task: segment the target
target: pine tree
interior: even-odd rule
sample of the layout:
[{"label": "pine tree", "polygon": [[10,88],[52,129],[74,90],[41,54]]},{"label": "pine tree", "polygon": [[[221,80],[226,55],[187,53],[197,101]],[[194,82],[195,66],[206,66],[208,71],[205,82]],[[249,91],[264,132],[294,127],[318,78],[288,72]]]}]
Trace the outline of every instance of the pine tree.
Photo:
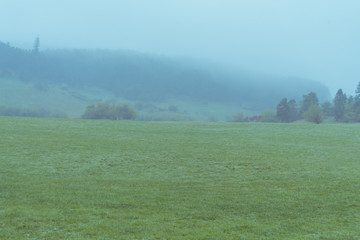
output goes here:
[{"label": "pine tree", "polygon": [[347,100],[346,94],[343,93],[342,89],[339,89],[336,94],[335,98],[334,99],[334,112],[335,120],[338,121],[339,121],[344,117],[346,104]]},{"label": "pine tree", "polygon": [[288,103],[290,110],[289,117],[289,121],[292,122],[298,120],[298,113],[297,104],[295,100],[293,99],[288,102]]},{"label": "pine tree", "polygon": [[38,54],[39,53],[40,43],[40,39],[41,38],[37,37],[34,42],[33,49],[33,53]]},{"label": "pine tree", "polygon": [[303,113],[306,112],[311,105],[319,105],[319,101],[317,96],[316,93],[312,92],[308,93],[310,94],[304,95],[303,94],[303,99],[301,103],[300,112],[299,110],[301,117]]},{"label": "pine tree", "polygon": [[297,112],[296,105],[296,101],[294,100],[287,101],[287,98],[283,98],[277,106],[277,115],[278,119],[282,122],[292,122],[296,120],[297,118]]},{"label": "pine tree", "polygon": [[355,92],[357,94],[355,96],[360,98],[360,81],[357,86],[357,88]]},{"label": "pine tree", "polygon": [[356,115],[360,115],[360,81],[357,86],[357,88],[355,92],[356,94],[354,98],[353,109]]},{"label": "pine tree", "polygon": [[333,116],[333,108],[330,102],[329,101],[325,101],[327,102],[322,103],[321,108],[325,116],[328,117]]}]

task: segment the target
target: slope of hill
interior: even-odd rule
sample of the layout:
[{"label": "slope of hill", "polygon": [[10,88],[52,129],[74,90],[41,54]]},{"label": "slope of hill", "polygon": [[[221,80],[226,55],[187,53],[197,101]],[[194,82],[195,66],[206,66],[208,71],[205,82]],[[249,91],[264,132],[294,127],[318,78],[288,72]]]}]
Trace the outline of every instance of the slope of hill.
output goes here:
[{"label": "slope of hill", "polygon": [[[91,50],[49,50],[38,53],[37,51],[26,51],[0,42],[0,84],[4,84],[9,88],[9,81],[14,81],[13,89],[14,93],[3,96],[0,104],[13,104],[22,105],[31,104],[32,106],[43,105],[44,99],[54,107],[59,107],[71,116],[79,116],[81,110],[87,104],[98,101],[121,102],[129,102],[142,106],[155,104],[158,111],[173,106],[172,110],[182,108],[181,114],[191,115],[193,119],[200,119],[196,116],[205,107],[205,115],[209,115],[212,109],[228,109],[219,114],[215,113],[208,118],[224,119],[233,111],[260,111],[266,108],[274,108],[282,97],[300,99],[302,95],[312,91],[316,92],[320,99],[328,99],[329,93],[326,87],[316,82],[302,79],[284,79],[256,74],[237,73],[233,74],[217,69],[192,62],[170,58],[150,55],[127,51]],[[22,97],[14,99],[18,92],[16,85],[21,89],[35,90],[20,94],[34,96],[32,102]],[[187,110],[195,106],[199,106],[193,110]],[[156,110],[147,109],[149,113]],[[145,111],[144,107],[138,107]]]}]

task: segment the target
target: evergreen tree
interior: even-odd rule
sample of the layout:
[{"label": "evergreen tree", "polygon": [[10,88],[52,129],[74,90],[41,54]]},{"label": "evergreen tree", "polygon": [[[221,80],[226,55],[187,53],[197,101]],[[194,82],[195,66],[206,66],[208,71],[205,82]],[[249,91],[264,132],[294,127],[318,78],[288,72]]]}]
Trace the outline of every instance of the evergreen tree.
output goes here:
[{"label": "evergreen tree", "polygon": [[334,112],[335,120],[338,121],[339,121],[344,117],[346,104],[347,100],[346,94],[343,93],[342,89],[339,89],[336,94],[335,98],[334,99]]},{"label": "evergreen tree", "polygon": [[[357,88],[355,92],[356,94],[354,98],[353,107],[353,111],[354,111],[356,115],[360,116],[360,81],[357,86]],[[358,118],[360,119],[359,116]]]},{"label": "evergreen tree", "polygon": [[312,92],[308,93],[310,94],[304,95],[303,94],[303,99],[301,103],[301,106],[299,111],[300,115],[301,115],[306,112],[311,105],[319,105],[319,101],[317,96],[316,93]]},{"label": "evergreen tree", "polygon": [[357,86],[356,92],[355,90],[356,96],[354,96],[360,98],[360,81]]},{"label": "evergreen tree", "polygon": [[330,102],[328,101],[326,102],[324,102],[321,106],[321,108],[325,116],[328,117],[333,116],[333,109]]},{"label": "evergreen tree", "polygon": [[290,108],[287,102],[287,98],[283,98],[277,106],[277,115],[278,119],[282,122],[287,122]]},{"label": "evergreen tree", "polygon": [[37,37],[34,42],[33,51],[33,53],[38,54],[39,53],[40,43],[40,39],[41,38]]},{"label": "evergreen tree", "polygon": [[296,100],[290,100],[288,103],[287,98],[283,98],[277,106],[277,115],[278,119],[282,122],[292,122],[296,120],[297,118]]},{"label": "evergreen tree", "polygon": [[345,106],[344,116],[342,120],[345,122],[356,122],[357,120],[357,114],[355,112],[355,98],[353,96],[349,96],[347,99]]},{"label": "evergreen tree", "polygon": [[349,96],[346,101],[345,108],[345,113],[349,112],[353,112],[354,108],[354,106],[355,100],[353,96]]}]

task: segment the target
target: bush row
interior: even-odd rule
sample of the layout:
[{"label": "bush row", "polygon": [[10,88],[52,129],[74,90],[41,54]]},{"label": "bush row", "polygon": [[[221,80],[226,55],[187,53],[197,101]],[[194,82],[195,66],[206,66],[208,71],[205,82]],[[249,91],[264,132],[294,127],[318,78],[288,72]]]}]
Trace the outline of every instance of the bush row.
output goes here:
[{"label": "bush row", "polygon": [[27,109],[23,108],[0,105],[0,116],[11,116],[30,117],[42,117],[61,118],[67,118],[66,114],[62,112],[52,112],[48,110],[44,109]]},{"label": "bush row", "polygon": [[109,103],[99,102],[100,103],[92,104],[87,106],[85,112],[82,116],[82,118],[87,119],[100,119],[121,120],[132,120],[136,119],[137,115],[137,113],[133,108],[126,104],[121,105],[115,104],[110,105]]}]

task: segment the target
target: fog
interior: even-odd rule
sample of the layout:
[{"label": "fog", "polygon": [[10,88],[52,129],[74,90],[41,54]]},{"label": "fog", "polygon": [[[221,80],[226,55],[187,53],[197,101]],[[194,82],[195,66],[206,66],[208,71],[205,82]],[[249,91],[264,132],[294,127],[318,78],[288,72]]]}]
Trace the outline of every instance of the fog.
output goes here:
[{"label": "fog", "polygon": [[360,69],[357,65],[360,61],[360,0],[304,0],[300,1],[290,0],[131,0],[94,0],[90,1],[82,0],[73,1],[67,0],[35,0],[31,1],[17,0],[0,0],[0,40],[19,47],[32,48],[35,37],[40,36],[41,48],[83,48],[126,49],[169,56],[193,58],[213,62],[234,69],[242,69],[279,76],[292,76],[317,80],[327,85],[333,95],[339,87],[349,94],[353,94],[357,84],[360,80]]}]

